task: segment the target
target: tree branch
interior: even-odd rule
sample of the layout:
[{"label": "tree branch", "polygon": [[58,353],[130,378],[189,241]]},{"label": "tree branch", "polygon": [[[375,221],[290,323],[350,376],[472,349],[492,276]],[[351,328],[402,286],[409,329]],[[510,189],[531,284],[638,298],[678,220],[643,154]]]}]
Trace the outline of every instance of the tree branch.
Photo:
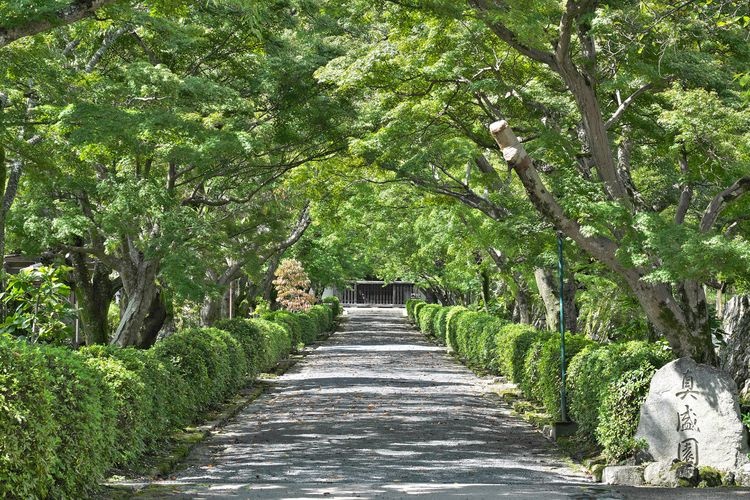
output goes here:
[{"label": "tree branch", "polygon": [[700,223],[700,231],[703,233],[710,231],[716,222],[721,212],[725,208],[727,204],[735,200],[750,191],[750,176],[745,176],[736,181],[732,185],[715,196],[706,209]]},{"label": "tree branch", "polygon": [[29,36],[48,31],[56,27],[71,24],[82,19],[92,16],[98,9],[107,5],[115,3],[120,0],[74,0],[71,4],[49,15],[44,19],[28,19],[20,25],[12,27],[0,27],[0,47],[4,47],[14,41]]},{"label": "tree branch", "polygon": [[[675,221],[678,225],[683,224],[692,199],[692,193],[693,195],[692,187],[686,180],[682,186],[675,216]],[[683,176],[687,176],[688,172],[688,166],[687,153],[683,145],[679,159],[680,170]]]},{"label": "tree branch", "polygon": [[642,94],[654,87],[654,82],[650,82],[643,85],[631,94],[630,96],[620,103],[618,107],[609,119],[605,123],[605,130],[611,128],[619,120],[630,105]]},{"label": "tree branch", "polygon": [[559,230],[569,237],[590,254],[624,276],[633,275],[637,270],[624,268],[616,258],[617,246],[612,240],[601,236],[594,237],[584,236],[578,222],[566,216],[562,208],[554,197],[545,186],[526,151],[506,121],[502,120],[491,124],[490,131],[502,151],[503,157],[508,164],[518,175],[533,205],[544,216]]},{"label": "tree branch", "polygon": [[87,73],[91,73],[109,48],[124,34],[130,29],[127,27],[122,27],[106,34],[101,45],[93,55],[86,65],[84,71]]},{"label": "tree branch", "polygon": [[487,0],[469,0],[468,3],[477,13],[479,18],[483,20],[493,33],[517,51],[533,60],[540,62],[554,68],[556,67],[555,57],[551,53],[534,48],[520,42],[516,33],[511,30],[504,24],[496,20],[492,19],[491,12],[493,9]]}]

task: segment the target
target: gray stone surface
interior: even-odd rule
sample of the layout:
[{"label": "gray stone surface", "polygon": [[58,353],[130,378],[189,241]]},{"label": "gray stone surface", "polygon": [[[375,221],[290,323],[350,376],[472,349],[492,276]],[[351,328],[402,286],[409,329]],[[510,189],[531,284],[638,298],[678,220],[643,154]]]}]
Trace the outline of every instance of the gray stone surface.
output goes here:
[{"label": "gray stone surface", "polygon": [[677,477],[671,463],[661,462],[653,462],[646,465],[644,471],[644,479],[646,483],[654,486],[675,487],[679,484]]},{"label": "gray stone surface", "polygon": [[670,463],[675,459],[701,466],[708,465],[724,470],[734,469],[745,462],[748,451],[744,429],[740,419],[736,385],[726,373],[713,367],[698,364],[688,358],[681,358],[666,365],[656,372],[652,380],[647,398],[641,409],[639,424],[636,435],[636,439],[644,439],[648,445],[648,451],[655,461]]},{"label": "gray stone surface", "polygon": [[[493,392],[496,380],[477,377],[406,324],[399,310],[353,309],[344,328],[285,374],[271,382],[275,386],[240,413],[237,418],[194,450],[183,470],[167,480],[141,484],[137,498],[200,498],[422,498],[433,499],[482,498],[537,499],[704,499],[707,491],[665,490],[594,484],[567,466],[554,445],[528,424],[511,415],[511,410]],[[717,491],[710,498],[750,497],[747,490]]]},{"label": "gray stone surface", "polygon": [[627,466],[609,466],[605,467],[602,473],[602,482],[611,485],[618,485],[641,486],[644,484],[644,466]]}]

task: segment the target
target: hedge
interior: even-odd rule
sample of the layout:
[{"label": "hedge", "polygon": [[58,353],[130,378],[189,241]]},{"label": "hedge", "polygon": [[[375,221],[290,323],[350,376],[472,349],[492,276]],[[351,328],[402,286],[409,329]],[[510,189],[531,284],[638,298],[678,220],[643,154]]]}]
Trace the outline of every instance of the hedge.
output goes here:
[{"label": "hedge", "polygon": [[263,319],[277,323],[286,328],[290,337],[293,348],[296,349],[299,344],[303,342],[303,327],[298,314],[283,310],[279,310],[264,314],[261,319]]},{"label": "hedge", "polygon": [[447,316],[451,308],[441,307],[434,316],[433,319],[432,331],[435,338],[440,344],[445,344],[446,340]]},{"label": "hedge", "polygon": [[[582,350],[570,363],[567,376],[568,401],[571,418],[577,422],[581,435],[592,439],[598,431],[604,436],[608,433],[604,428],[600,429],[600,422],[612,420],[619,417],[603,407],[607,394],[621,392],[621,385],[624,374],[638,370],[642,373],[651,373],[671,360],[671,353],[658,344],[654,344],[641,341],[600,345],[591,345]],[[614,456],[620,454],[614,449],[622,447],[619,443],[605,448],[605,453]],[[629,405],[626,401],[621,409],[612,409],[618,414],[626,412]],[[624,420],[637,421],[638,404],[635,414],[628,415]]]},{"label": "hedge", "polygon": [[425,304],[418,309],[417,324],[421,332],[422,332],[429,336],[434,336],[433,325],[433,320],[436,314],[441,308],[442,306],[435,304]]},{"label": "hedge", "polygon": [[[220,321],[215,328],[182,330],[158,342],[148,351],[99,345],[75,350],[41,344],[29,344],[5,335],[0,335],[0,487],[0,498],[77,498],[89,496],[109,468],[134,461],[178,427],[195,420],[207,409],[220,403],[244,384],[247,378],[271,367],[291,351],[292,338],[288,328],[262,319]],[[321,308],[307,318],[317,332],[317,321],[329,323],[330,315]]]},{"label": "hedge", "polygon": [[420,299],[408,299],[405,305],[407,316],[411,321],[415,322],[415,306],[419,303],[424,303],[424,300]]},{"label": "hedge", "polygon": [[330,296],[323,299],[323,303],[329,306],[331,310],[332,321],[336,321],[334,320],[343,313],[343,308],[340,303],[340,300],[335,296]]},{"label": "hedge", "polygon": [[[633,454],[636,446],[634,436],[638,422],[640,407],[646,396],[653,373],[671,359],[671,353],[661,345],[637,341],[623,343],[597,344],[581,335],[567,334],[566,339],[566,382],[569,415],[579,424],[578,432],[581,437],[599,446],[608,461],[616,461]],[[503,319],[481,312],[470,311],[462,306],[446,307],[413,300],[407,303],[407,313],[424,333],[445,344],[471,367],[504,375],[517,384],[527,397],[541,403],[552,418],[560,419],[560,337],[556,333],[538,330],[529,325],[509,324]]]},{"label": "hedge", "polygon": [[497,364],[500,372],[516,384],[521,384],[523,377],[523,371],[527,352],[535,340],[537,340],[542,336],[546,338],[548,334],[540,331],[529,325],[521,324],[509,324],[501,328],[496,347]]}]

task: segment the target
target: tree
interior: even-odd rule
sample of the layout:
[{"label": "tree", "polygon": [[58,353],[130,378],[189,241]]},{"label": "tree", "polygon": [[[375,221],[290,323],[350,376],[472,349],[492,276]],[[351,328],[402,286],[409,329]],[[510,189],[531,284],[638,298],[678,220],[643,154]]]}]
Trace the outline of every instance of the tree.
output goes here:
[{"label": "tree", "polygon": [[[748,172],[746,140],[747,109],[732,74],[741,71],[745,44],[742,25],[722,23],[731,7],[728,3],[703,2],[675,5],[651,1],[647,10],[633,4],[602,4],[598,2],[470,2],[468,9],[449,2],[426,2],[418,6],[389,5],[387,17],[372,13],[363,2],[343,8],[360,22],[339,36],[350,46],[348,57],[339,58],[317,73],[325,82],[336,82],[340,93],[361,98],[364,129],[349,150],[366,164],[390,170],[430,191],[453,197],[502,224],[520,217],[528,203],[545,224],[553,225],[628,287],[653,326],[666,337],[676,353],[710,363],[716,363],[704,286],[713,284],[718,276],[744,274],[747,267],[747,224],[739,214],[747,206]],[[506,179],[490,152],[499,150],[517,177]],[[505,119],[523,136],[512,135],[507,124],[494,126],[497,145],[488,140],[487,125]],[[519,186],[527,199],[519,204]]]},{"label": "tree", "polygon": [[289,311],[302,312],[307,311],[315,303],[315,297],[309,293],[310,282],[300,262],[293,259],[284,259],[280,263],[275,272],[276,279],[273,282],[277,292],[277,300],[283,308]]}]

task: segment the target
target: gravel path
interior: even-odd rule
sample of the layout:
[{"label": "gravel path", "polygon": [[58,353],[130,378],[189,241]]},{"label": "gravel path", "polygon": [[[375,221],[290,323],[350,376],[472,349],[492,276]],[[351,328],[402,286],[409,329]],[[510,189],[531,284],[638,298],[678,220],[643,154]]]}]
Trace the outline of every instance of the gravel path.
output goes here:
[{"label": "gravel path", "polygon": [[[433,498],[620,498],[651,497],[646,490],[615,489],[589,483],[582,474],[567,467],[554,446],[528,424],[510,415],[509,409],[490,390],[490,380],[479,378],[409,327],[399,309],[350,309],[343,328],[284,375],[272,381],[273,387],[240,413],[237,418],[194,450],[185,467],[173,480],[156,482],[137,496],[155,498],[402,498],[418,496]],[[664,498],[665,489],[657,497]]]}]

